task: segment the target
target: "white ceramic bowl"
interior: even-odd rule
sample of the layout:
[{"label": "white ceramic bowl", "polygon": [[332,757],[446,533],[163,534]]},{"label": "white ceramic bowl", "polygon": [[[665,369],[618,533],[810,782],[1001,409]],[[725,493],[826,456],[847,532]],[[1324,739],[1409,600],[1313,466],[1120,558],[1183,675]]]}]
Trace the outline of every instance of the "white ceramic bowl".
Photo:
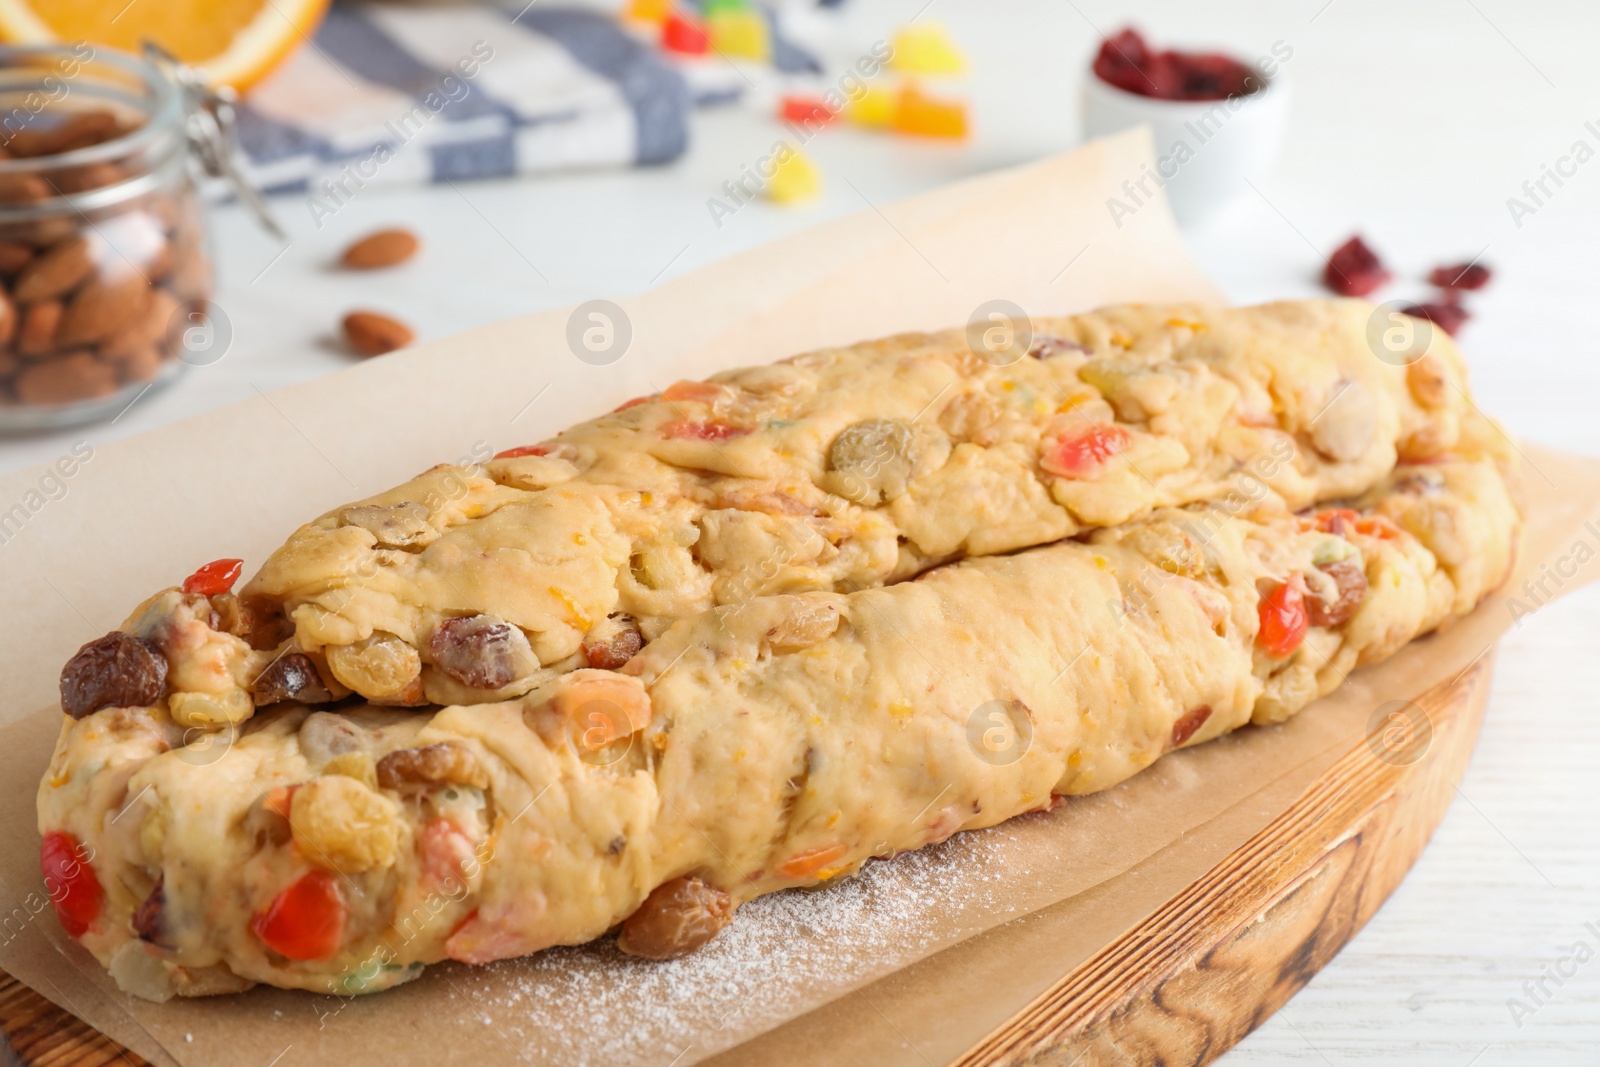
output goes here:
[{"label": "white ceramic bowl", "polygon": [[1197,222],[1250,190],[1244,178],[1256,175],[1270,165],[1278,154],[1288,115],[1289,89],[1280,70],[1260,89],[1246,96],[1220,101],[1174,101],[1141,96],[1109,85],[1089,70],[1083,92],[1083,121],[1086,138],[1105,136],[1140,124],[1152,127],[1157,164],[1152,175],[1133,175],[1127,201],[1129,209],[1137,209],[1158,181],[1165,190],[1180,223]]}]

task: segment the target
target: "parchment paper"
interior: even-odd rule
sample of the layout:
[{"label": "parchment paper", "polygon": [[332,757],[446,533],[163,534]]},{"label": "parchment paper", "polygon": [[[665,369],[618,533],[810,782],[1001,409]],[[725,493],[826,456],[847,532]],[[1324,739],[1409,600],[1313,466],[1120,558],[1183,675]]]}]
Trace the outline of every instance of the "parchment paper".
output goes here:
[{"label": "parchment paper", "polygon": [[[1246,732],[1166,759],[1121,788],[881,865],[828,892],[782,894],[750,904],[731,928],[698,955],[664,965],[623,959],[607,943],[474,969],[445,964],[396,992],[350,1001],[275,990],[156,1006],[126,997],[60,929],[42,901],[32,797],[59,721],[52,702],[57,667],[79,644],[115,626],[138,599],[188,572],[197,560],[242,554],[252,567],[304,517],[401,480],[436,461],[538,440],[566,423],[682,377],[899,330],[964,323],[980,302],[999,297],[1042,315],[1121,300],[1214,299],[1183,250],[1164,203],[1151,203],[1117,228],[1104,208],[1107,196],[1150,158],[1147,137],[1133,134],[871,210],[713,266],[621,303],[635,338],[619,363],[590,367],[569,354],[565,310],[483,328],[96,451],[0,551],[12,612],[0,620],[0,715],[14,720],[0,735],[0,924],[0,966],[155,1062],[256,1067],[266,1063],[500,1063],[691,1064],[721,1051],[729,1063],[919,1062],[948,1058],[1089,953],[1134,924],[1278,813],[1360,734],[1377,703],[1412,696],[1460,669],[1512,621],[1505,602],[1494,602],[1277,729]],[[1531,523],[1523,566],[1560,556],[1600,500],[1600,472],[1581,461],[1531,452],[1540,479],[1528,478]],[[0,479],[0,508],[39,484],[43,468]]]}]

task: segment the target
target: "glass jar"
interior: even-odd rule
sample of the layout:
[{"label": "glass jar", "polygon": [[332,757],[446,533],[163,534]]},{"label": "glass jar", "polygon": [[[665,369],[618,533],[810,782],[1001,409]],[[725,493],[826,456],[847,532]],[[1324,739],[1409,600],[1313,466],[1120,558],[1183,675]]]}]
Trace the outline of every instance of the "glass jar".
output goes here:
[{"label": "glass jar", "polygon": [[195,90],[163,63],[81,43],[62,47],[0,47],[0,431],[16,432],[73,425],[116,416],[145,392],[164,385],[195,361],[185,348],[185,335],[205,313],[214,288],[205,214],[198,183],[202,161],[194,143]]}]

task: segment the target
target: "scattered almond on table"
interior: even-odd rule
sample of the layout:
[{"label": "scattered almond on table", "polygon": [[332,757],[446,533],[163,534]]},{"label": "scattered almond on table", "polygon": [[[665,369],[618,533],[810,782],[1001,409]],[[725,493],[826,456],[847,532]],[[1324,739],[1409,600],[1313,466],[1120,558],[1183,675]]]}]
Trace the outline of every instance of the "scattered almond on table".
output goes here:
[{"label": "scattered almond on table", "polygon": [[414,332],[406,325],[391,317],[372,311],[354,311],[345,316],[342,323],[347,342],[356,353],[363,356],[375,356],[385,354],[408,345],[415,337]]},{"label": "scattered almond on table", "polygon": [[379,269],[398,265],[412,258],[418,250],[420,243],[417,237],[409,231],[401,228],[391,228],[374,232],[348,246],[341,257],[341,263],[346,268],[362,270]]}]

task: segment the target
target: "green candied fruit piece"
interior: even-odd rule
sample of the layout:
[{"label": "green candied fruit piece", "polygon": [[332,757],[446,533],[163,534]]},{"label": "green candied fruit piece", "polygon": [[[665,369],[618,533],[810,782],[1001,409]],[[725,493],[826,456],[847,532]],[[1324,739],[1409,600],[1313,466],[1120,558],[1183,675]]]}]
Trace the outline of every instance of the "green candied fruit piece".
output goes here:
[{"label": "green candied fruit piece", "polygon": [[1312,555],[1312,562],[1315,567],[1351,559],[1360,562],[1360,552],[1356,546],[1340,538],[1329,537],[1318,543]]}]

